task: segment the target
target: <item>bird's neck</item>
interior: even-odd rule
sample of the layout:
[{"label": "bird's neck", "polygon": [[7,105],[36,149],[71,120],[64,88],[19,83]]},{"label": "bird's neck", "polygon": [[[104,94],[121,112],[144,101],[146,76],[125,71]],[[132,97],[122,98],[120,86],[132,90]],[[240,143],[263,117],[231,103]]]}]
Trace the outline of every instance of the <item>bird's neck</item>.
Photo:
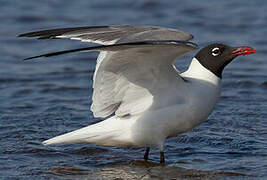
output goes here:
[{"label": "bird's neck", "polygon": [[202,65],[199,62],[196,58],[193,58],[189,67],[188,70],[181,74],[184,77],[192,78],[201,80],[210,82],[211,83],[215,85],[219,85],[221,80],[221,79],[214,74],[209,70],[207,69]]}]

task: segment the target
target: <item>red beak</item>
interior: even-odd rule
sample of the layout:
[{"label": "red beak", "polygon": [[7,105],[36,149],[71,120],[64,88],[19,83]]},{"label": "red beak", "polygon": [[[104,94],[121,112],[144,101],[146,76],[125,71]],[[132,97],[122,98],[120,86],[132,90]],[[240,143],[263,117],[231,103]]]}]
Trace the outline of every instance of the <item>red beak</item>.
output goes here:
[{"label": "red beak", "polygon": [[239,47],[235,47],[235,50],[230,54],[234,56],[245,55],[256,53],[256,50],[250,47],[246,46],[243,46]]}]

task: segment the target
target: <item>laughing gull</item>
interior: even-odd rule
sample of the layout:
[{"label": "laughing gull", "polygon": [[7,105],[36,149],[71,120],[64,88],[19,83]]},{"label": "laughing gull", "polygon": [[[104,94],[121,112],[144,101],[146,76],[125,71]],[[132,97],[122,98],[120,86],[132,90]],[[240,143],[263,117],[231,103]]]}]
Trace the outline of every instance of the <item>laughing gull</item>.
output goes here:
[{"label": "laughing gull", "polygon": [[93,78],[93,93],[91,109],[95,117],[108,118],[100,122],[50,139],[43,142],[44,145],[80,143],[93,143],[105,146],[129,146],[146,147],[144,159],[148,160],[150,147],[158,147],[160,151],[160,162],[165,163],[163,147],[166,139],[188,131],[206,120],[214,108],[219,98],[220,94],[222,73],[225,66],[238,56],[256,53],[254,49],[246,46],[234,47],[222,44],[211,44],[201,49],[194,57],[187,71],[180,73],[173,64],[176,59],[193,50],[197,49],[197,45],[188,41],[194,38],[191,34],[175,29],[151,26],[97,26],[95,27],[81,27],[46,30],[22,34],[18,37],[35,37],[43,39],[68,38],[85,42],[91,42],[101,44],[100,46],[82,48],[50,53],[32,57],[24,60],[42,57],[46,57],[75,52],[100,51],[97,61],[95,72]]}]

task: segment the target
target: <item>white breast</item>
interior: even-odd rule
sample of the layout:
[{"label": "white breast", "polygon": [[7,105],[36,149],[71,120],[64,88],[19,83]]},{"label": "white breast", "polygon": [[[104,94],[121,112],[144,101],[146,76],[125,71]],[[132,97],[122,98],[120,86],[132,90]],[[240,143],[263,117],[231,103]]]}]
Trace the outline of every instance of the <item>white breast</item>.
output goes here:
[{"label": "white breast", "polygon": [[[140,117],[138,119],[133,127],[132,135],[135,142],[139,142],[139,145],[145,145],[149,143],[154,144],[158,144],[159,147],[162,147],[162,144],[165,138],[171,137],[185,132],[195,127],[207,119],[210,114],[214,108],[218,100],[220,93],[220,79],[211,72],[205,68],[194,58],[188,70],[180,75],[187,81],[183,86],[175,89],[176,93],[183,96],[183,101],[179,100],[178,103],[169,103],[170,105],[165,105],[158,109],[148,111]],[[166,102],[171,102],[168,98]],[[175,99],[175,96],[172,98]]]},{"label": "white breast", "polygon": [[187,102],[190,106],[191,111],[192,115],[192,119],[193,123],[195,126],[206,120],[214,108],[218,100],[220,95],[221,85],[221,79],[219,78],[209,70],[202,66],[196,58],[194,58],[191,63],[189,69],[185,72],[180,75],[189,81],[188,96],[188,102]]}]

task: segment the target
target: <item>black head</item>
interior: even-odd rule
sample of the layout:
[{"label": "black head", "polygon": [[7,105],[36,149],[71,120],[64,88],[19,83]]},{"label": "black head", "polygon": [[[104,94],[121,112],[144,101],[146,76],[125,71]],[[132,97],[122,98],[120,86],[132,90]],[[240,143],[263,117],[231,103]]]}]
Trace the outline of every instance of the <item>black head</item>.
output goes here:
[{"label": "black head", "polygon": [[201,49],[195,56],[195,57],[202,65],[213,73],[218,77],[221,78],[222,76],[222,72],[225,66],[231,62],[234,58],[240,55],[245,55],[249,54],[254,53],[257,51],[247,46],[237,47],[232,47],[227,45],[221,44],[211,44]]}]

